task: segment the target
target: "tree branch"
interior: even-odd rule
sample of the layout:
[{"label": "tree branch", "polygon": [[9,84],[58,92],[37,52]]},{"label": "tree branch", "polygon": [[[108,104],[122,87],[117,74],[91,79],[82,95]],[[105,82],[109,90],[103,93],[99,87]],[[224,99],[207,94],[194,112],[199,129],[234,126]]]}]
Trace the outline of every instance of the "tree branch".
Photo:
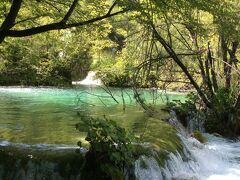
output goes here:
[{"label": "tree branch", "polygon": [[0,28],[0,30],[4,30],[9,29],[13,26],[19,11],[22,3],[22,0],[13,0],[12,5],[10,9],[10,11],[2,24]]},{"label": "tree branch", "polygon": [[210,42],[208,42],[207,58],[208,58],[210,63],[211,69],[212,84],[215,91],[219,90],[218,89],[218,84],[215,71],[214,58],[213,58],[211,49]]},{"label": "tree branch", "polygon": [[2,24],[0,28],[0,44],[3,41],[6,36],[5,31],[8,30],[14,26],[14,21],[15,23],[16,18],[21,7],[22,1],[23,0],[13,0],[12,5],[10,9],[10,11],[5,19]]},{"label": "tree branch", "polygon": [[[43,2],[52,7],[60,13],[61,13],[61,11],[58,7],[53,4],[52,3],[52,2],[45,1]],[[67,6],[67,5],[66,4],[66,6]]]},{"label": "tree branch", "polygon": [[62,21],[60,22],[65,24],[68,20],[74,11],[75,7],[76,8],[78,1],[79,0],[74,0],[71,6],[66,14],[62,20]]},{"label": "tree branch", "polygon": [[112,5],[107,13],[107,15],[110,15],[113,9],[117,4],[116,0]]},{"label": "tree branch", "polygon": [[82,26],[90,24],[95,22],[100,21],[104,19],[112,17],[122,13],[126,12],[126,10],[122,10],[111,14],[108,14],[101,16],[88,20],[76,23],[68,24],[64,24],[61,22],[53,23],[41,26],[35,27],[29,29],[21,30],[7,30],[2,32],[4,32],[6,37],[20,37],[29,36],[45,32],[52,30],[68,29],[69,28]]},{"label": "tree branch", "polygon": [[208,108],[212,108],[212,105],[205,95],[203,91],[201,90],[199,86],[193,78],[189,72],[187,68],[181,61],[178,57],[176,53],[174,51],[167,43],[158,32],[155,27],[153,23],[151,23],[151,26],[156,36],[156,38],[172,58],[175,62],[183,71],[188,78],[192,85],[194,86],[198,93],[201,98],[205,104]]},{"label": "tree branch", "polygon": [[41,17],[47,17],[50,15],[48,14],[41,14],[43,15],[39,15],[32,17],[31,17],[18,21],[14,23],[14,26],[21,23],[29,21],[32,21],[37,19]]}]

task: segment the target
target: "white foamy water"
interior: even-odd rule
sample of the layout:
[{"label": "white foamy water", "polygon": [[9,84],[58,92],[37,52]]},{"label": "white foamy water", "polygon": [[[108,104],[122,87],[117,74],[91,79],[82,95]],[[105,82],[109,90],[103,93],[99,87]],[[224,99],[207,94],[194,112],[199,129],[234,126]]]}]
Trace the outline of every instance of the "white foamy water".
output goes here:
[{"label": "white foamy water", "polygon": [[96,72],[92,71],[89,71],[88,74],[84,80],[80,81],[73,81],[72,84],[75,85],[94,85],[98,86],[103,84],[101,80],[101,79],[96,78]]},{"label": "white foamy water", "polygon": [[145,180],[166,180],[207,180],[240,180],[240,141],[233,141],[207,134],[204,135],[208,137],[208,143],[204,145],[200,143],[196,140],[192,138],[187,138],[180,135],[182,140],[185,147],[185,156],[181,156],[180,154],[176,153],[177,154],[170,153],[169,158],[164,167],[159,167],[157,161],[151,157],[151,158],[146,157],[142,157],[146,164],[148,168],[140,167],[140,160],[136,162],[135,169],[136,174],[139,180]]}]

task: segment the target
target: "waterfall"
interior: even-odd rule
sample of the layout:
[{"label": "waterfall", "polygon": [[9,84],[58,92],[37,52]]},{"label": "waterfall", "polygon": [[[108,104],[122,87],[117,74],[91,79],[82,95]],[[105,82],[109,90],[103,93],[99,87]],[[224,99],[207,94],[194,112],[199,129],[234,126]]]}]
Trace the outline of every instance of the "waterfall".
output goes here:
[{"label": "waterfall", "polygon": [[[206,136],[208,140],[207,144],[203,144],[188,134],[186,129],[178,122],[175,116],[169,120],[178,130],[178,136],[180,137],[183,147],[183,152],[168,153],[166,162],[160,165],[157,152],[153,150],[152,156],[142,156],[135,162],[134,169],[136,179],[141,180],[240,180],[240,140],[230,140],[205,133],[204,136]],[[13,180],[17,179],[22,180],[45,179],[68,180],[66,179],[76,180],[81,179],[81,168],[84,162],[84,154],[87,149],[81,149],[81,153],[75,153],[77,146],[62,145],[60,146],[43,144],[31,145],[13,143],[6,141],[0,141],[0,180]]]},{"label": "waterfall", "polygon": [[103,84],[101,80],[101,79],[96,78],[96,72],[92,71],[89,71],[88,74],[84,80],[80,81],[73,81],[72,84],[75,85],[94,85],[98,86]]},{"label": "waterfall", "polygon": [[[137,179],[142,180],[209,180],[240,180],[240,141],[236,141],[230,140],[205,133],[203,135],[207,137],[208,141],[206,144],[202,144],[197,140],[189,135],[179,122],[176,122],[176,118],[170,119],[170,123],[174,124],[177,128],[184,148],[182,155],[178,152],[168,154],[168,159],[163,166],[160,166],[157,161],[157,160],[152,157],[148,157],[142,156],[135,164],[135,172]],[[144,163],[141,161],[144,161],[145,166],[140,165]]]}]

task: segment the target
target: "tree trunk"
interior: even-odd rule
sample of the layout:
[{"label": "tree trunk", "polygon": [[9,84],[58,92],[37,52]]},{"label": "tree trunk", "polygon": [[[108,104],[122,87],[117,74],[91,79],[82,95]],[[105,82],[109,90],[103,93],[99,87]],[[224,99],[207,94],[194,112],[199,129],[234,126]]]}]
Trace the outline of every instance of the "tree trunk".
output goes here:
[{"label": "tree trunk", "polygon": [[189,72],[186,66],[184,65],[175,52],[161,36],[156,29],[153,23],[152,22],[151,26],[156,36],[155,36],[160,43],[161,43],[164,48],[169,54],[171,57],[183,71],[190,81],[191,83],[197,91],[199,95],[207,107],[211,109],[212,108],[212,104],[211,103],[207,98],[204,93],[193,78],[191,74]]},{"label": "tree trunk", "polygon": [[229,89],[231,85],[231,76],[230,65],[228,61],[228,57],[227,52],[228,54],[228,49],[226,40],[223,35],[220,36],[221,42],[222,58],[224,65],[223,63],[224,68],[225,82],[225,88]]},{"label": "tree trunk", "polygon": [[19,11],[21,7],[22,1],[23,0],[13,0],[12,5],[10,9],[10,11],[5,19],[2,24],[0,28],[0,43],[2,43],[6,35],[7,34],[3,31],[9,30],[14,24]]}]

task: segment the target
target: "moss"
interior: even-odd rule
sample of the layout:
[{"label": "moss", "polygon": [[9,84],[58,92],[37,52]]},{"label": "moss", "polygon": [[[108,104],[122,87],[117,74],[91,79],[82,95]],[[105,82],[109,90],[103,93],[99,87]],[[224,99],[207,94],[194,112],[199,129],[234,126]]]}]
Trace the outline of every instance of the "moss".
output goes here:
[{"label": "moss", "polygon": [[183,149],[180,138],[178,137],[176,129],[174,127],[163,121],[155,118],[149,118],[147,124],[145,132],[143,136],[143,140],[152,144],[153,148],[159,151],[175,152],[177,151],[181,153]]},{"label": "moss", "polygon": [[194,131],[192,135],[192,136],[198,140],[198,141],[202,143],[206,143],[207,142],[207,138],[203,136],[201,132],[199,131]]},{"label": "moss", "polygon": [[149,118],[146,122],[146,125],[144,130],[144,134],[141,139],[145,142],[149,142],[150,144],[149,150],[150,149],[154,150],[156,152],[154,155],[160,166],[164,166],[166,161],[168,158],[168,154],[170,153],[174,153],[179,152],[182,156],[183,154],[183,147],[180,139],[178,135],[177,134],[177,130],[172,126],[166,122],[162,120],[155,118],[157,117],[161,117],[159,118],[164,119],[168,117],[168,113],[167,113],[160,116],[158,115],[154,115],[154,119],[153,117]]}]

